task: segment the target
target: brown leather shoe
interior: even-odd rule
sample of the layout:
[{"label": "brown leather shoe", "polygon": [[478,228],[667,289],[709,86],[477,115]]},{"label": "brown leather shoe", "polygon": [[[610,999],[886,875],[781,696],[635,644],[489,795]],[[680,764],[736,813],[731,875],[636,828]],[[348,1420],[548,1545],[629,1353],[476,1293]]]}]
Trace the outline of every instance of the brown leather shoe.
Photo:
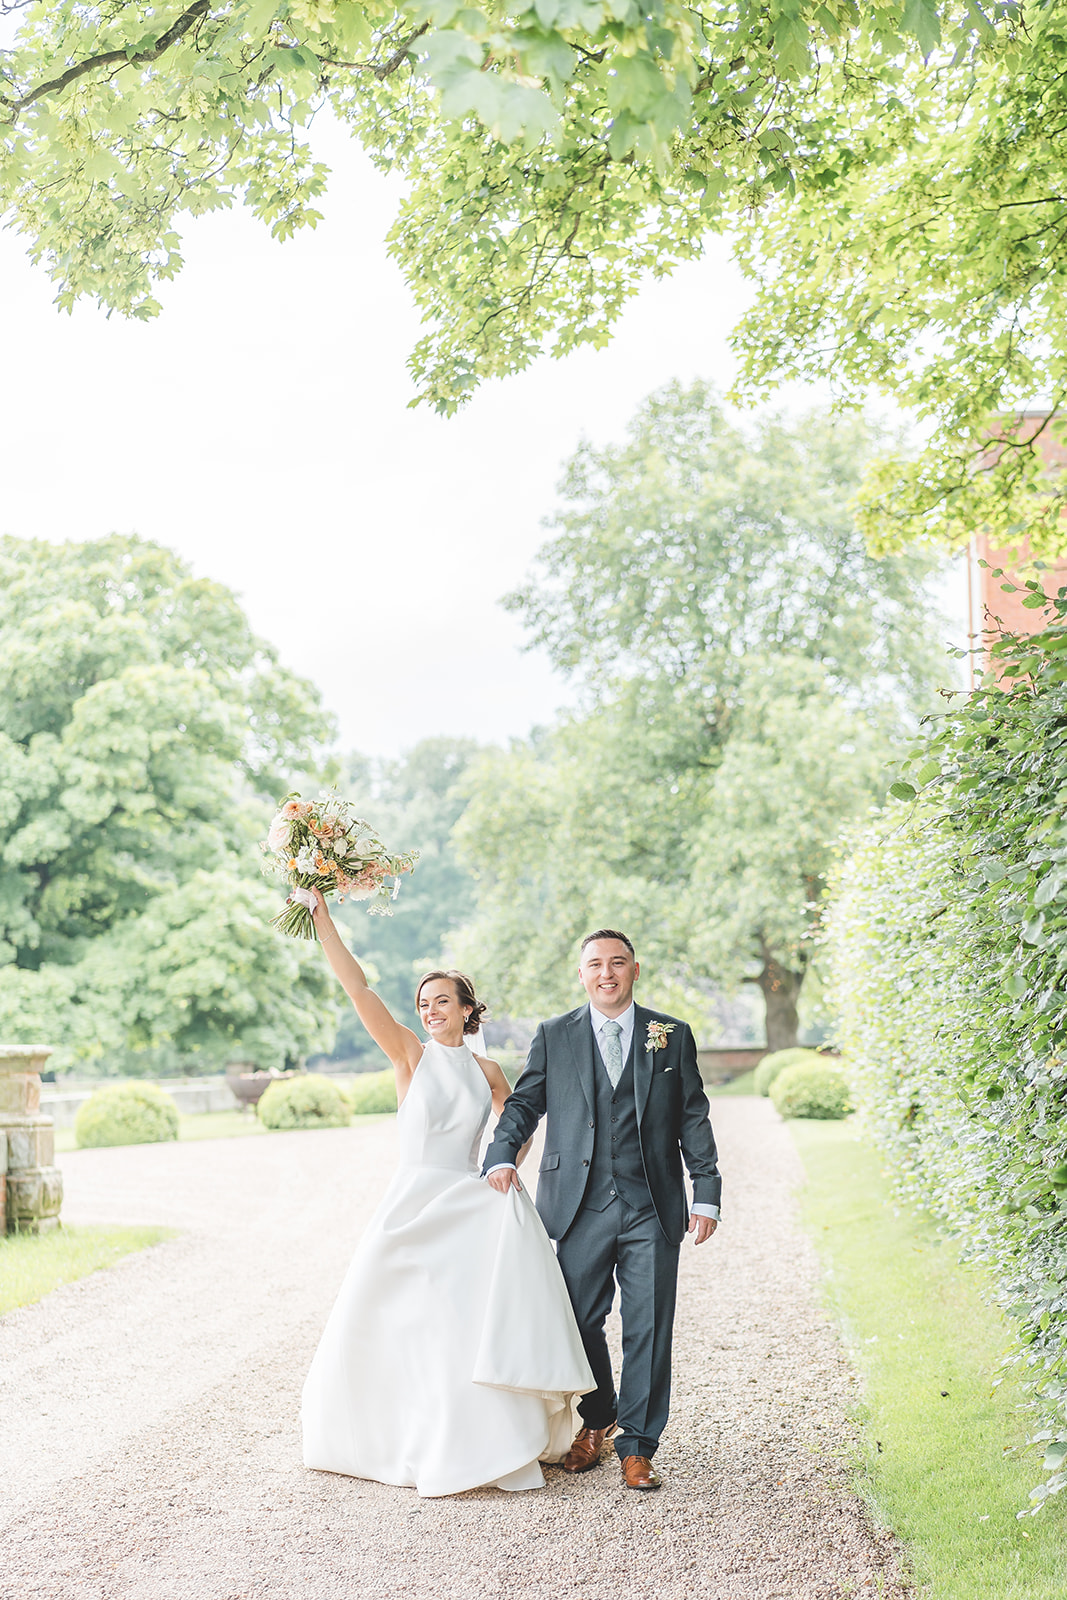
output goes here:
[{"label": "brown leather shoe", "polygon": [[582,1428],[577,1435],[563,1463],[563,1469],[571,1473],[581,1473],[590,1470],[599,1464],[602,1446],[617,1430],[617,1424],[613,1423],[603,1429]]},{"label": "brown leather shoe", "polygon": [[645,1491],[658,1489],[661,1485],[661,1479],[653,1469],[651,1461],[646,1457],[631,1455],[623,1458],[621,1464],[623,1480],[628,1488]]}]

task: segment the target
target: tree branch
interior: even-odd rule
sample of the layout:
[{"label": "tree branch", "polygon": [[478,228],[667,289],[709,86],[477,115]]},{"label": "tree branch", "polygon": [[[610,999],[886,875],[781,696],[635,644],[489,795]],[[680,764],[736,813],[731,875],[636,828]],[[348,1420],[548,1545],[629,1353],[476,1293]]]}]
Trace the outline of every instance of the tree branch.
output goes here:
[{"label": "tree branch", "polygon": [[415,40],[425,33],[430,26],[429,22],[425,22],[410,33],[384,63],[376,64],[372,61],[364,62],[326,61],[326,65],[337,68],[370,72],[380,80],[384,80],[400,67],[406,59]]},{"label": "tree branch", "polygon": [[71,67],[57,78],[39,85],[17,100],[0,94],[0,102],[16,114],[46,95],[60,92],[78,79],[99,68],[125,65],[138,66],[148,64],[156,60],[195,26],[209,12],[211,0],[197,0],[159,37],[154,45],[132,56],[124,50],[114,50],[90,57]]}]

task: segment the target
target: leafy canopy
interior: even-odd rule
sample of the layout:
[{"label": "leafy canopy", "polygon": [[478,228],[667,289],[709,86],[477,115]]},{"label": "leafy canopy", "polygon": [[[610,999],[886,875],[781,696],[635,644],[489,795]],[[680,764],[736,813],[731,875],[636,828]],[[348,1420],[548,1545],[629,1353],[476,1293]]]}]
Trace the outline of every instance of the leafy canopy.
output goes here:
[{"label": "leafy canopy", "polygon": [[[920,0],[794,0],[538,0],[477,8],[451,0],[209,0],[86,6],[80,0],[16,1],[19,23],[0,65],[0,204],[58,285],[63,306],[85,293],[128,315],[154,315],[156,287],[181,268],[178,218],[243,202],[281,238],[315,221],[327,173],[308,145],[307,129],[323,106],[348,126],[380,167],[399,171],[411,184],[391,241],[430,327],[411,361],[424,397],[449,412],[486,376],[521,369],[546,343],[560,353],[583,341],[600,344],[643,273],[665,273],[738,211],[826,180],[825,151],[840,125],[838,103],[856,104],[874,122],[898,104],[906,67],[945,39],[964,70],[993,25],[976,5]],[[995,19],[1016,14],[1002,2],[988,12]]]},{"label": "leafy canopy", "polygon": [[920,536],[958,547],[983,528],[1000,544],[1017,544],[1025,531],[1039,556],[1064,548],[1062,473],[1048,465],[1043,447],[1063,430],[1043,418],[1067,402],[1067,177],[1062,134],[1067,107],[1067,7],[1059,0],[1033,0],[1014,13],[979,21],[981,45],[966,62],[946,48],[902,71],[897,95],[878,105],[850,96],[812,127],[806,181],[789,205],[774,197],[748,227],[742,256],[760,292],[734,338],[750,392],[788,378],[829,379],[846,399],[877,388],[924,420],[924,446],[916,455],[891,452],[871,471],[863,490],[859,524],[876,549],[900,549]]},{"label": "leafy canopy", "polygon": [[233,596],[220,585],[196,579],[171,552],[136,539],[116,536],[87,544],[0,540],[0,1022],[12,1037],[40,1036],[87,1057],[147,1048],[223,1052],[242,1039],[274,1060],[299,1053],[330,1032],[331,1020],[309,1015],[309,999],[324,991],[318,977],[265,926],[277,899],[260,880],[255,846],[273,797],[289,788],[290,773],[316,765],[331,729],[312,686],[281,668],[272,649],[254,635]]}]

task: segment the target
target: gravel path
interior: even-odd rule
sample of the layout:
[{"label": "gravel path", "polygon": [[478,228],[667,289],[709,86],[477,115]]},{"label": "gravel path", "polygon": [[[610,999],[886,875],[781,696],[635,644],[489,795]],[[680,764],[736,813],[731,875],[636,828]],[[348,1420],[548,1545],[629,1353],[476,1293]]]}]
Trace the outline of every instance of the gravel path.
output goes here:
[{"label": "gravel path", "polygon": [[68,1222],[164,1222],[182,1235],[0,1320],[0,1592],[4,1600],[390,1600],[557,1600],[781,1600],[902,1595],[892,1540],[876,1531],[846,1482],[854,1377],[818,1304],[818,1268],[809,1242],[796,1230],[793,1192],[802,1175],[790,1138],[766,1100],[721,1099],[714,1108],[728,1195],[728,1217],[711,1245],[683,1248],[672,1421],[656,1461],[666,1482],[660,1494],[640,1496],[621,1488],[613,1456],[579,1480],[550,1468],[547,1490],[512,1496],[488,1489],[445,1500],[419,1500],[414,1492],[302,1469],[297,1421],[300,1384],[356,1239],[394,1164],[394,1125],[79,1153],[63,1157]]}]

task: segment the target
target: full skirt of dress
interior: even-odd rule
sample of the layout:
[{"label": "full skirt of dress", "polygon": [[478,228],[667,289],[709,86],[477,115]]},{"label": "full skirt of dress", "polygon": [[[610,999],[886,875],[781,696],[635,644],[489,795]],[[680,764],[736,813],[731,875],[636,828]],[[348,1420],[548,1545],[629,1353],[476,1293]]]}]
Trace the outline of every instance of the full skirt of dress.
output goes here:
[{"label": "full skirt of dress", "polygon": [[[475,1100],[486,1083],[472,1055],[463,1050],[476,1079],[456,1051],[430,1044],[400,1114],[409,1158],[397,1171],[357,1250],[334,1305],[303,1389],[304,1462],[309,1467],[416,1488],[424,1496],[448,1495],[484,1485],[523,1490],[544,1485],[539,1462],[561,1459],[577,1429],[576,1401],[594,1385],[553,1248],[526,1190],[498,1194],[471,1169],[470,1153],[489,1114],[485,1105],[464,1108],[453,1075]],[[450,1131],[464,1140],[463,1167],[432,1164],[426,1157],[452,1156],[457,1145]],[[466,1126],[443,1130],[440,1122],[467,1109]]]}]

